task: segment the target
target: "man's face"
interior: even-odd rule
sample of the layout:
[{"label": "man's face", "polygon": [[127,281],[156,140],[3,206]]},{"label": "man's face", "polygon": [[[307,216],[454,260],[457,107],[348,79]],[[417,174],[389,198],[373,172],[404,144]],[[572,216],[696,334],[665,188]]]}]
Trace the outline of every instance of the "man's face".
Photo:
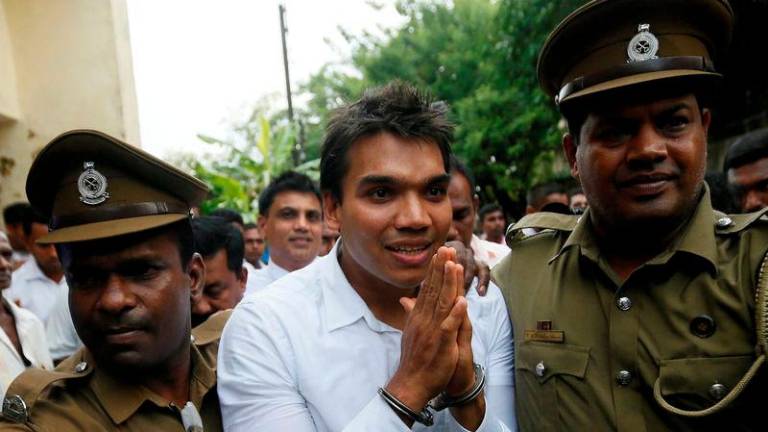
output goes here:
[{"label": "man's face", "polygon": [[12,278],[13,264],[13,250],[8,240],[1,236],[0,237],[0,292],[10,286]]},{"label": "man's face", "polygon": [[181,262],[178,243],[175,232],[167,230],[155,235],[135,235],[64,245],[60,246],[69,288],[69,303],[74,325],[79,336],[100,364],[114,368],[146,369],[165,365],[183,353],[189,343],[190,327],[190,299],[194,290],[200,289],[204,272],[202,258],[196,254],[185,269]]},{"label": "man's face", "polygon": [[314,194],[305,192],[285,191],[277,194],[266,216],[259,216],[259,228],[264,234],[270,248],[270,258],[281,267],[289,271],[293,271],[305,267],[317,256],[320,249],[322,228],[323,224],[321,204],[319,199]]},{"label": "man's face", "polygon": [[341,203],[326,194],[326,214],[341,230],[342,266],[347,277],[353,285],[362,284],[367,286],[386,285],[401,289],[413,289],[424,279],[431,258],[445,241],[451,222],[451,205],[447,195],[448,178],[439,146],[429,141],[409,140],[386,133],[360,139],[353,144],[346,156],[349,168],[341,183],[342,198]]},{"label": "man's face", "polygon": [[337,240],[340,235],[338,230],[332,228],[324,224],[322,232],[322,245],[318,256],[324,256],[328,254],[331,250],[335,244]]},{"label": "man's face", "polygon": [[206,320],[209,316],[218,311],[234,308],[243,297],[247,277],[246,272],[242,267],[236,272],[229,269],[227,265],[227,253],[225,249],[221,249],[211,257],[204,259],[205,265],[205,281],[201,297],[192,304],[192,325],[196,326]]},{"label": "man's face", "polygon": [[588,202],[586,196],[582,193],[578,193],[571,196],[570,201],[570,205],[571,209],[577,210],[581,212],[588,207]]},{"label": "man's face", "polygon": [[27,251],[26,238],[23,228],[23,224],[6,224],[6,228],[8,239],[13,250],[18,251]]},{"label": "man's face", "polygon": [[260,260],[265,248],[265,241],[263,236],[258,228],[251,228],[244,231],[244,245],[245,259],[252,264],[253,264]]},{"label": "man's face", "polygon": [[452,222],[447,239],[449,241],[459,241],[469,248],[471,242],[476,213],[477,200],[473,198],[473,193],[470,188],[470,184],[464,175],[459,172],[453,172],[451,178],[448,188],[448,194],[452,208]]},{"label": "man's face", "polygon": [[728,182],[737,191],[736,195],[739,197],[742,211],[747,212],[756,211],[768,206],[768,157],[764,157],[739,167],[728,170]]},{"label": "man's face", "polygon": [[33,256],[41,270],[47,275],[60,275],[63,270],[54,245],[46,244],[36,244],[37,240],[48,233],[48,227],[40,223],[32,223],[30,232],[27,238],[27,249]]},{"label": "man's face", "polygon": [[505,228],[505,220],[503,212],[500,209],[486,214],[485,215],[482,222],[482,229],[488,238],[498,238],[503,236]]},{"label": "man's face", "polygon": [[627,103],[620,101],[600,112],[591,112],[582,127],[577,147],[566,135],[564,146],[575,177],[579,179],[589,200],[592,214],[600,224],[625,226],[636,222],[678,226],[693,207],[700,192],[705,168],[707,132],[710,121],[709,111],[701,112],[694,94],[646,102]]}]

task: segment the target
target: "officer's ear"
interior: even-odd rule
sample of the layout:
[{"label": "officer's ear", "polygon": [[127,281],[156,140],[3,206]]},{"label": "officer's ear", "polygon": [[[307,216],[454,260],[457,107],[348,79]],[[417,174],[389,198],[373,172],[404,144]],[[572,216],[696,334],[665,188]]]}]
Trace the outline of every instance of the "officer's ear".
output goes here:
[{"label": "officer's ear", "polygon": [[708,135],[708,130],[711,123],[711,112],[709,108],[702,108],[700,112],[701,112],[701,121],[705,136],[706,138]]},{"label": "officer's ear", "polygon": [[578,167],[576,161],[577,144],[576,139],[569,131],[563,135],[562,143],[562,147],[566,158],[569,164],[570,168],[571,174],[574,178],[578,180],[579,176]]},{"label": "officer's ear", "polygon": [[194,253],[188,265],[187,274],[190,279],[190,296],[192,304],[194,304],[198,302],[202,296],[205,282],[205,264],[203,258],[199,253]]}]

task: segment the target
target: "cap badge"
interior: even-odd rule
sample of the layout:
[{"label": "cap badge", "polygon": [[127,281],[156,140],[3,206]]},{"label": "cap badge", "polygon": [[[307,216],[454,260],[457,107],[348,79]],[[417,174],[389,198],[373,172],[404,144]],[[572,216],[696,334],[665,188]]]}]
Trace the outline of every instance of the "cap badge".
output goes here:
[{"label": "cap badge", "polygon": [[84,172],[78,177],[78,190],[80,194],[80,201],[86,204],[95,205],[102,203],[109,198],[109,193],[106,192],[107,184],[106,178],[99,172],[94,169],[94,162],[88,161],[84,163]]},{"label": "cap badge", "polygon": [[659,41],[649,30],[651,25],[647,24],[640,24],[638,27],[638,32],[630,41],[627,47],[628,63],[656,59],[659,46]]}]

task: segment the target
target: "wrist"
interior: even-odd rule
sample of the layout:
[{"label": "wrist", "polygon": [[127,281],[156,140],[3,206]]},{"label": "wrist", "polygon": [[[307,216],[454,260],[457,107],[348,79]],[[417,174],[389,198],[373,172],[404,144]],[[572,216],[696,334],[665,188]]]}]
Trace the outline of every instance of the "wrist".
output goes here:
[{"label": "wrist", "polygon": [[396,373],[384,388],[392,395],[404,404],[414,411],[421,411],[426,407],[432,396],[427,393],[423,387],[414,384],[415,380],[402,378]]}]

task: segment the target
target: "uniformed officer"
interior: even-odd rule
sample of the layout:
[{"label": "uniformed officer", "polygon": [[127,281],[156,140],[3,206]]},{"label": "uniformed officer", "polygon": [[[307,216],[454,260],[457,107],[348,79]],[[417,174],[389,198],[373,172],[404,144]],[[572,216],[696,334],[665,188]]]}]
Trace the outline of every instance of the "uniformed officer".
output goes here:
[{"label": "uniformed officer", "polygon": [[[538,61],[539,80],[569,123],[562,144],[574,177],[580,181],[591,206],[581,217],[541,213],[524,218],[507,232],[512,252],[492,272],[505,293],[515,333],[517,404],[518,419],[522,431],[645,431],[766,430],[762,414],[766,384],[762,338],[757,338],[755,312],[764,308],[764,299],[756,304],[755,293],[768,243],[768,228],[757,213],[730,217],[713,211],[703,179],[706,160],[710,91],[722,77],[715,69],[729,42],[734,15],[726,0],[615,0],[589,2],[562,21],[545,42]],[[527,227],[541,229],[538,234],[525,238],[520,232]]]},{"label": "uniformed officer", "polygon": [[190,207],[199,203],[208,192],[204,184],[144,152],[100,132],[82,130],[63,133],[42,150],[31,167],[26,188],[31,205],[50,217],[50,233],[38,241],[56,245],[69,283],[69,301],[73,322],[86,348],[61,363],[54,372],[30,371],[21,375],[8,389],[3,405],[0,430],[71,431],[122,430],[131,431],[221,431],[221,421],[216,388],[215,364],[218,336],[226,317],[216,316],[196,330],[197,338],[191,337],[191,299],[201,291],[205,268],[201,257],[193,251],[192,233],[189,219]]}]

